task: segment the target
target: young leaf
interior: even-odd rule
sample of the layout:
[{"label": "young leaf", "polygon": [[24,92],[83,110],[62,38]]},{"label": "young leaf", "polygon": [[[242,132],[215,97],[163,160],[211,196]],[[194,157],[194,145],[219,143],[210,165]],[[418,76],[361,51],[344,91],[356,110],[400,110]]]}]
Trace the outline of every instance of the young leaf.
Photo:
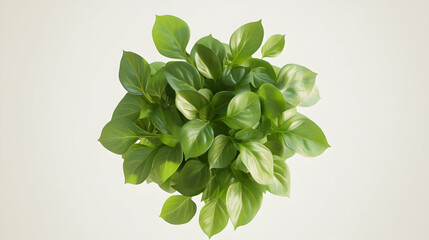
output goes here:
[{"label": "young leaf", "polygon": [[165,76],[169,84],[175,91],[184,90],[198,90],[202,88],[204,83],[198,71],[195,67],[188,63],[184,62],[168,62],[165,67]]},{"label": "young leaf", "polygon": [[196,44],[195,47],[195,57],[194,55],[195,60],[195,64],[200,73],[207,78],[216,80],[221,76],[222,72],[222,67],[221,63],[219,59],[211,49],[201,44]]},{"label": "young leaf", "polygon": [[261,108],[258,95],[252,92],[245,92],[237,95],[231,100],[228,106],[227,113],[226,117],[222,118],[222,121],[232,129],[240,129],[253,126],[258,123],[261,115]]},{"label": "young leaf", "polygon": [[248,181],[244,182],[237,182],[230,185],[227,192],[226,199],[226,204],[228,213],[233,224],[235,229],[240,226],[246,225],[255,217],[261,206],[263,197],[261,188],[258,184]]},{"label": "young leaf", "polygon": [[115,119],[122,118],[126,118],[132,121],[136,121],[139,117],[142,110],[144,111],[148,111],[148,114],[151,110],[151,106],[147,103],[145,101],[142,96],[130,94],[131,93],[127,93],[119,103],[115,109],[112,116],[112,120]]},{"label": "young leaf", "polygon": [[196,205],[189,196],[188,197],[177,195],[175,195],[168,198],[165,202],[162,208],[160,216],[162,218],[167,222],[171,224],[179,225],[180,224],[184,224],[190,221],[194,216],[196,212]]},{"label": "young leaf", "polygon": [[123,51],[123,54],[121,60],[119,72],[119,78],[122,85],[129,93],[137,95],[144,95],[144,89],[150,75],[151,70],[149,64],[139,55],[132,52]]},{"label": "young leaf", "polygon": [[176,17],[169,15],[162,16],[157,16],[152,30],[152,35],[154,43],[156,47],[160,54],[167,57],[178,59],[187,59],[186,47],[189,41],[190,37],[190,31],[188,25],[182,20]]},{"label": "young leaf", "polygon": [[176,97],[175,101],[177,109],[189,120],[197,118],[208,120],[212,118],[214,114],[214,110],[212,104],[204,96],[199,93],[195,91],[189,90],[176,91]]},{"label": "young leaf", "polygon": [[246,167],[249,171],[251,175],[257,183],[266,185],[273,183],[273,157],[271,151],[267,147],[260,143],[256,142],[248,142],[239,144],[240,158],[242,162]]},{"label": "young leaf", "polygon": [[204,205],[200,212],[199,221],[200,226],[206,235],[210,238],[214,235],[220,232],[227,226],[229,218],[227,211],[226,205],[218,198],[217,198],[210,201]]},{"label": "young leaf", "polygon": [[154,161],[153,166],[153,170],[151,174],[151,179],[158,183],[163,183],[172,175],[176,172],[183,160],[183,155],[182,151],[180,147],[172,147],[164,146],[158,151],[153,161]]},{"label": "young leaf", "polygon": [[149,175],[152,169],[153,163],[153,158],[157,151],[153,148],[147,147],[139,147],[125,156],[123,164],[123,170],[125,179],[125,183],[136,184],[141,184]]},{"label": "young leaf", "polygon": [[258,50],[261,45],[263,40],[264,32],[262,25],[261,20],[256,22],[252,22],[244,25],[237,29],[232,35],[229,42],[230,47],[232,56],[232,62],[239,64],[250,57]]},{"label": "young leaf", "polygon": [[230,137],[223,135],[218,135],[214,140],[214,141],[208,152],[208,160],[211,168],[224,168],[228,166],[235,157],[237,153],[237,150],[235,146]]},{"label": "young leaf", "polygon": [[165,64],[164,62],[153,62],[149,64],[151,69],[151,75],[153,75],[157,72],[166,65]]},{"label": "young leaf", "polygon": [[180,138],[182,148],[186,158],[187,159],[200,156],[208,150],[212,144],[214,138],[214,134],[213,130],[210,125],[206,122],[202,120],[198,119],[193,119],[185,124],[181,129]]},{"label": "young leaf", "polygon": [[262,56],[263,57],[275,57],[277,56],[283,51],[285,43],[285,35],[284,35],[277,34],[270,37],[263,46],[261,50]]},{"label": "young leaf", "polygon": [[265,83],[259,88],[258,93],[260,95],[262,106],[262,111],[265,116],[271,119],[278,117],[280,114],[286,110],[286,104],[282,94],[274,85],[267,83]]},{"label": "young leaf", "polygon": [[290,174],[289,169],[285,161],[281,160],[274,160],[274,182],[271,184],[267,186],[267,190],[273,194],[280,196],[284,196],[289,197],[290,193]]},{"label": "young leaf", "polygon": [[183,195],[188,196],[193,196],[197,195],[202,192],[208,183],[210,179],[210,172],[208,164],[203,163],[197,160],[188,160],[185,164],[179,173],[172,176],[172,187],[178,191]]}]

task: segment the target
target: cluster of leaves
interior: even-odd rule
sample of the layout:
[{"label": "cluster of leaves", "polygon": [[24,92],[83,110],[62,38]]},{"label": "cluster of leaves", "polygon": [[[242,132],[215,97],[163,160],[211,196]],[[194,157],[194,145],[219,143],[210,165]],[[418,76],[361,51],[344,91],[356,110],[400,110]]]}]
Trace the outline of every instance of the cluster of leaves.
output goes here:
[{"label": "cluster of leaves", "polygon": [[[296,110],[297,106],[309,107],[319,100],[318,91],[315,85],[316,74],[303,66],[291,64],[278,68],[263,60],[251,57],[262,45],[264,33],[261,21],[245,24],[233,33],[228,44],[223,43],[209,35],[198,40],[189,53],[185,50],[190,38],[189,26],[182,20],[171,15],[157,16],[152,32],[154,43],[160,54],[180,61],[146,63],[145,59],[134,53],[124,51],[120,64],[119,77],[121,83],[128,92],[115,109],[111,120],[103,129],[99,141],[110,151],[123,156],[123,169],[126,183],[139,184],[145,181],[155,183],[169,193],[180,192],[166,200],[161,212],[161,217],[171,224],[184,224],[191,220],[196,212],[196,205],[191,198],[202,193],[201,199],[205,204],[200,211],[199,222],[203,231],[210,237],[224,229],[230,219],[235,228],[247,224],[254,218],[261,206],[263,195],[266,191],[279,196],[289,196],[290,184],[289,168],[284,161],[296,153],[311,157],[319,155],[329,146],[324,134],[316,124]],[[280,54],[284,47],[284,35],[273,35],[263,45],[261,51],[263,57],[274,57]]]}]

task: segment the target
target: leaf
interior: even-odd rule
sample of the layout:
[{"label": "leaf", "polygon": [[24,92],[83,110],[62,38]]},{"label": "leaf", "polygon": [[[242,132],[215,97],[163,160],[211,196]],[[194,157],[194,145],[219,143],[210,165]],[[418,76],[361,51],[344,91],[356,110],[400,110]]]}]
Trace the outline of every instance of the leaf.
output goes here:
[{"label": "leaf", "polygon": [[218,189],[219,189],[219,184],[217,180],[217,176],[213,175],[212,176],[210,180],[204,190],[202,195],[201,200],[202,201],[210,200],[216,197]]},{"label": "leaf", "polygon": [[205,97],[208,101],[211,101],[212,97],[213,99],[213,94],[211,90],[206,88],[205,88],[198,90],[198,94],[199,93]]},{"label": "leaf", "polygon": [[149,64],[151,69],[151,75],[153,75],[157,72],[166,65],[165,64],[164,62],[153,62]]},{"label": "leaf", "polygon": [[316,85],[315,85],[310,95],[303,100],[299,105],[301,107],[310,107],[316,104],[320,99],[319,91]]},{"label": "leaf", "polygon": [[204,96],[199,93],[195,91],[189,90],[176,91],[176,97],[175,101],[177,109],[189,120],[197,118],[208,120],[212,118],[214,114],[214,110],[212,104]]},{"label": "leaf", "polygon": [[188,196],[193,196],[197,195],[202,192],[208,183],[210,179],[210,172],[208,164],[203,163],[197,160],[188,160],[178,174],[174,174],[172,177],[172,187],[183,195]]},{"label": "leaf", "polygon": [[278,139],[275,138],[270,140],[263,144],[272,152],[273,156],[277,156],[283,160],[285,160],[288,158],[289,158],[295,154],[295,153],[296,152],[289,148]]},{"label": "leaf", "polygon": [[277,35],[273,35],[266,41],[261,50],[262,56],[263,57],[275,57],[277,56],[283,51],[285,43],[285,35],[275,34]]},{"label": "leaf", "polygon": [[201,44],[196,44],[195,47],[195,57],[194,55],[195,61],[195,65],[201,74],[207,78],[212,79],[217,79],[221,76],[222,72],[222,67],[221,63],[215,53],[209,48]]},{"label": "leaf", "polygon": [[214,140],[214,141],[208,152],[208,159],[210,166],[210,168],[224,168],[228,166],[235,157],[237,153],[237,151],[236,147],[232,141],[230,137],[223,135],[218,135]]},{"label": "leaf", "polygon": [[132,52],[123,51],[123,54],[121,60],[119,72],[119,78],[122,85],[129,93],[137,95],[144,95],[144,89],[150,75],[151,70],[149,64],[139,55]]},{"label": "leaf", "polygon": [[212,101],[213,106],[215,111],[215,113],[222,115],[226,115],[228,105],[231,100],[235,95],[231,92],[227,91],[220,91],[213,96]]},{"label": "leaf", "polygon": [[252,77],[252,84],[255,88],[259,88],[262,84],[267,83],[269,83],[274,84],[276,77],[275,71],[274,70],[271,64],[263,60],[254,58],[251,58],[244,62],[243,65],[250,68],[251,69],[250,73]]},{"label": "leaf", "polygon": [[150,117],[151,120],[153,124],[157,129],[163,133],[168,134],[170,134],[174,136],[179,136],[180,127],[183,125],[182,121],[175,107],[169,107],[157,106],[154,110]]},{"label": "leaf", "polygon": [[112,120],[106,124],[102,131],[101,135],[99,139],[100,143],[107,149],[112,152],[118,154],[122,154],[126,153],[131,146],[142,136],[147,135],[154,135],[149,133],[148,133],[138,127],[135,123],[128,119],[124,118],[119,118]]},{"label": "leaf", "polygon": [[142,110],[147,111],[148,111],[147,114],[149,114],[151,110],[151,106],[147,103],[145,101],[142,96],[130,94],[131,93],[127,93],[119,103],[115,109],[112,116],[112,120],[115,119],[122,118],[126,118],[132,121],[136,121],[139,117]]},{"label": "leaf", "polygon": [[213,142],[214,138],[214,134],[213,130],[210,125],[206,122],[202,120],[198,119],[193,119],[185,124],[181,129],[180,136],[181,146],[185,155],[186,159],[200,156],[208,150]]},{"label": "leaf", "polygon": [[152,35],[154,43],[157,49],[161,55],[172,58],[179,59],[187,59],[186,47],[189,41],[190,37],[190,31],[188,25],[182,20],[176,17],[169,15],[165,15],[163,16],[157,16],[152,30]]},{"label": "leaf", "polygon": [[179,139],[175,136],[173,135],[165,134],[161,133],[159,138],[162,143],[170,147],[174,147],[179,143]]},{"label": "leaf", "polygon": [[198,90],[202,88],[204,83],[198,71],[195,67],[190,64],[186,62],[168,62],[165,67],[165,76],[169,84],[175,91],[184,90]]},{"label": "leaf", "polygon": [[262,107],[262,111],[265,116],[271,119],[274,118],[278,117],[280,114],[286,110],[286,104],[282,94],[274,85],[267,83],[265,83],[259,88],[258,93],[260,95]]},{"label": "leaf", "polygon": [[188,197],[177,195],[175,195],[168,198],[165,202],[162,208],[160,216],[162,218],[167,222],[175,225],[184,224],[190,221],[194,216],[196,212],[196,205],[189,196]]},{"label": "leaf", "polygon": [[197,41],[192,49],[190,54],[191,58],[195,61],[195,46],[198,44],[203,45],[208,48],[212,50],[218,58],[220,63],[223,64],[224,61],[226,56],[226,50],[224,45],[218,40],[212,37],[211,33],[210,35],[207,36],[202,38]]},{"label": "leaf", "polygon": [[239,157],[257,183],[266,185],[273,183],[273,157],[271,151],[267,147],[260,143],[256,142],[246,142],[238,144],[240,153]]},{"label": "leaf", "polygon": [[222,79],[222,83],[227,87],[232,88],[235,90],[247,84],[247,85],[251,82],[252,78],[250,74],[250,69],[245,67],[239,66],[238,66],[227,70]]},{"label": "leaf", "polygon": [[310,157],[314,157],[319,155],[325,151],[329,147],[330,147],[324,134],[320,128],[312,121],[303,115],[298,113],[285,122],[280,125],[277,131],[281,134],[282,139],[287,147],[295,151],[301,155]]},{"label": "leaf", "polygon": [[261,115],[261,109],[258,95],[252,92],[245,92],[237,95],[231,100],[228,106],[227,113],[226,117],[222,118],[221,120],[232,129],[240,129],[253,126],[258,123]]},{"label": "leaf", "polygon": [[204,205],[200,212],[199,221],[200,226],[206,235],[210,238],[214,235],[220,232],[227,226],[229,218],[226,206],[220,199],[217,198],[210,201]]},{"label": "leaf", "polygon": [[156,102],[161,102],[161,100],[164,94],[165,94],[165,90],[167,83],[164,73],[164,69],[163,68],[157,71],[153,76],[149,77],[147,83],[145,87],[145,91],[147,95]]},{"label": "leaf", "polygon": [[182,151],[180,147],[172,147],[164,146],[159,150],[154,159],[153,170],[151,174],[151,179],[155,182],[159,183],[163,183],[176,172],[183,160],[183,155]]},{"label": "leaf", "polygon": [[152,170],[154,153],[156,155],[156,149],[148,147],[142,147],[137,148],[128,154],[124,157],[123,168],[125,179],[125,183],[136,184],[140,184],[146,180]]},{"label": "leaf", "polygon": [[267,190],[273,194],[280,196],[290,197],[290,174],[289,169],[285,161],[281,160],[275,160],[274,163],[274,182],[271,184],[267,186]]},{"label": "leaf", "polygon": [[240,226],[246,225],[255,217],[261,206],[262,202],[262,191],[259,184],[248,181],[246,182],[238,182],[231,184],[227,191],[226,200],[226,204],[229,216],[233,224],[235,229]]},{"label": "leaf", "polygon": [[258,50],[261,45],[263,40],[264,32],[261,21],[260,19],[259,21],[246,24],[237,29],[232,35],[229,42],[230,47],[232,56],[232,61],[238,64],[250,57]]},{"label": "leaf", "polygon": [[292,108],[298,106],[300,102],[301,102],[310,95],[313,89],[315,81],[317,74],[313,72],[307,68],[299,65],[293,64],[288,64],[283,67],[280,71],[276,80],[275,86],[281,90],[284,97],[287,103],[287,109]]}]

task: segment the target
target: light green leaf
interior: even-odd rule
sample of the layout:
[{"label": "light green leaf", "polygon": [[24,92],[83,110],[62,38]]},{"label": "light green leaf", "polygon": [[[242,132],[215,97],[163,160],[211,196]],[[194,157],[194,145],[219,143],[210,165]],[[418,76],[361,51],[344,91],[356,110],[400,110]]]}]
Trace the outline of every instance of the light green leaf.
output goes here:
[{"label": "light green leaf", "polygon": [[232,88],[235,90],[247,84],[247,85],[251,82],[252,78],[250,74],[250,69],[245,67],[239,66],[238,66],[227,70],[224,75],[222,79],[222,83],[227,87]]},{"label": "light green leaf", "polygon": [[199,119],[193,119],[185,124],[181,129],[180,135],[181,145],[186,158],[187,159],[200,156],[208,150],[212,144],[214,139],[214,134],[213,130],[209,124],[209,123]]},{"label": "light green leaf", "polygon": [[237,29],[232,35],[229,42],[230,47],[232,56],[232,61],[238,64],[249,58],[254,53],[258,50],[261,45],[263,40],[264,32],[262,25],[261,20],[256,22],[252,22],[244,25]]},{"label": "light green leaf", "polygon": [[165,64],[164,62],[153,62],[149,64],[151,69],[151,75],[153,75],[157,72],[166,65]]},{"label": "light green leaf", "polygon": [[198,90],[202,88],[204,84],[203,80],[200,76],[199,72],[195,67],[190,64],[186,62],[170,62],[166,64],[164,72],[165,72],[165,76],[169,84],[175,91],[184,90]]},{"label": "light green leaf", "polygon": [[184,224],[190,221],[194,216],[196,212],[196,205],[189,196],[188,197],[177,195],[175,195],[168,198],[165,202],[162,208],[160,216],[162,218],[167,222],[175,225]]},{"label": "light green leaf", "polygon": [[214,110],[212,104],[204,96],[197,92],[192,90],[184,90],[176,92],[176,97],[175,101],[177,109],[189,120],[197,118],[208,120],[212,118],[214,114]]},{"label": "light green leaf", "polygon": [[175,147],[179,141],[178,136],[177,136],[166,134],[161,133],[159,137],[160,141],[164,144],[170,147]]},{"label": "light green leaf", "polygon": [[142,146],[135,149],[124,157],[123,168],[124,175],[125,179],[125,183],[136,184],[141,184],[149,175],[152,169],[154,156],[157,152],[155,148],[145,147]]},{"label": "light green leaf", "polygon": [[152,35],[154,43],[156,47],[160,54],[167,57],[178,59],[187,59],[186,47],[189,41],[190,37],[190,31],[188,25],[182,20],[176,17],[169,15],[162,16],[157,16],[152,30]]},{"label": "light green leaf", "polygon": [[200,226],[206,235],[210,238],[214,235],[220,232],[227,226],[229,218],[227,211],[226,205],[219,199],[217,198],[210,201],[204,205],[200,212],[199,221]]},{"label": "light green leaf", "polygon": [[233,224],[235,229],[240,226],[246,225],[255,217],[261,206],[263,197],[261,188],[258,184],[248,181],[244,182],[238,182],[231,184],[227,191],[226,200],[226,204],[229,216]]},{"label": "light green leaf", "polygon": [[156,102],[161,102],[162,98],[165,93],[165,88],[167,84],[167,82],[164,74],[164,70],[163,68],[159,70],[154,74],[155,75],[149,77],[147,83],[145,87],[145,91],[148,96]]},{"label": "light green leaf", "polygon": [[132,121],[136,121],[139,117],[142,110],[146,111],[149,115],[151,111],[151,106],[147,103],[145,101],[142,96],[130,94],[131,93],[127,93],[119,103],[115,109],[112,116],[112,120],[115,119],[122,118],[126,118]]},{"label": "light green leaf", "polygon": [[316,85],[315,85],[310,95],[303,100],[299,105],[301,107],[310,107],[316,104],[320,99],[319,91]]},{"label": "light green leaf", "polygon": [[224,168],[228,166],[235,157],[237,153],[237,149],[230,137],[223,135],[218,135],[214,140],[214,141],[208,152],[208,160],[211,168]]},{"label": "light green leaf", "polygon": [[256,142],[246,142],[238,144],[240,153],[239,157],[257,183],[266,185],[273,183],[273,157],[271,151],[267,147],[260,143]]},{"label": "light green leaf", "polygon": [[139,55],[132,52],[123,51],[123,54],[121,60],[119,72],[119,78],[122,85],[129,93],[137,95],[144,95],[144,91],[146,83],[149,79],[151,70],[149,64]]},{"label": "light green leaf", "polygon": [[207,88],[203,88],[203,89],[198,90],[198,94],[199,93],[205,97],[208,101],[211,101],[212,97],[213,99],[213,94],[211,90]]},{"label": "light green leaf", "polygon": [[271,184],[267,186],[267,190],[273,194],[280,196],[284,196],[289,197],[290,195],[290,174],[289,169],[285,161],[281,160],[275,160],[274,163],[274,182]]},{"label": "light green leaf", "polygon": [[227,113],[226,117],[222,118],[221,120],[232,129],[240,129],[248,127],[252,127],[259,122],[261,114],[261,108],[258,95],[252,92],[245,92],[237,95],[231,100],[228,106]]},{"label": "light green leaf", "polygon": [[275,84],[281,91],[285,99],[287,104],[287,108],[292,108],[297,106],[306,98],[310,95],[312,91],[314,86],[317,73],[313,72],[307,68],[299,65],[293,64],[288,64],[283,67],[280,71],[276,80]]},{"label": "light green leaf", "polygon": [[221,63],[215,53],[209,48],[201,44],[196,44],[195,47],[195,57],[194,55],[195,60],[195,64],[200,73],[207,78],[212,79],[217,79],[221,76],[222,72],[222,67]]},{"label": "light green leaf", "polygon": [[258,93],[260,95],[262,106],[262,111],[265,116],[271,119],[278,117],[280,114],[286,110],[286,104],[282,94],[274,85],[267,83],[265,83],[259,88]]},{"label": "light green leaf", "polygon": [[251,69],[250,73],[252,77],[252,84],[255,88],[259,88],[262,84],[267,83],[269,83],[274,84],[276,77],[275,71],[274,70],[271,64],[263,60],[255,58],[251,58],[244,62],[243,65],[250,68]]},{"label": "light green leaf", "polygon": [[262,56],[263,57],[275,57],[277,56],[283,51],[285,43],[285,35],[284,35],[277,34],[272,36],[266,41],[261,50]]},{"label": "light green leaf", "polygon": [[208,183],[211,177],[209,168],[208,164],[203,163],[197,160],[188,160],[178,174],[175,174],[171,177],[172,181],[172,187],[183,195],[188,196],[193,196],[197,195],[202,192]]},{"label": "light green leaf", "polygon": [[212,50],[218,58],[221,65],[224,61],[226,56],[226,50],[224,45],[218,40],[212,37],[211,33],[210,35],[207,36],[202,38],[197,41],[192,49],[190,54],[195,63],[195,46],[198,44],[204,45],[206,47]]},{"label": "light green leaf", "polygon": [[164,146],[159,150],[154,159],[153,170],[151,174],[151,178],[154,182],[159,183],[163,183],[176,172],[182,162],[183,158],[183,154],[180,146],[172,147]]},{"label": "light green leaf", "polygon": [[233,93],[229,91],[220,91],[213,96],[212,101],[212,102],[215,112],[216,113],[220,115],[226,115],[228,105],[232,98],[235,96],[234,93]]}]

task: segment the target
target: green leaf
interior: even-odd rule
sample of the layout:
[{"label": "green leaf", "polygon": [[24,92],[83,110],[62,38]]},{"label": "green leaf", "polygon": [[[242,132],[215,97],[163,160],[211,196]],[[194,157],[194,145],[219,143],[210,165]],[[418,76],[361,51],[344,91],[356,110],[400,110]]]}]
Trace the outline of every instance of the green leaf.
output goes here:
[{"label": "green leaf", "polygon": [[123,51],[123,54],[121,60],[119,72],[119,78],[122,85],[129,93],[137,95],[144,95],[144,91],[146,83],[149,79],[151,70],[149,64],[139,55],[132,52]]},{"label": "green leaf", "polygon": [[289,169],[285,161],[281,160],[275,160],[274,163],[274,182],[271,184],[267,186],[267,190],[273,194],[280,196],[284,196],[289,197],[290,195],[290,174]]},{"label": "green leaf", "polygon": [[175,91],[184,90],[198,90],[202,88],[204,83],[198,71],[195,67],[190,64],[186,62],[168,62],[165,67],[165,76],[169,84]]},{"label": "green leaf", "polygon": [[201,44],[196,44],[195,47],[195,64],[200,73],[207,78],[212,79],[217,79],[221,76],[222,72],[222,67],[221,63],[215,53],[209,48]]},{"label": "green leaf", "polygon": [[253,126],[258,123],[261,116],[261,108],[258,95],[252,92],[245,92],[237,95],[231,100],[228,106],[227,113],[226,117],[222,118],[221,120],[232,129],[240,129]]},{"label": "green leaf", "polygon": [[[283,139],[281,138],[282,137],[278,138],[271,139],[265,143],[263,144],[272,152],[273,156],[277,156],[283,160],[285,160],[288,158],[292,157],[295,153],[296,152],[289,148],[278,139]],[[278,134],[273,135],[274,136]]]},{"label": "green leaf", "polygon": [[252,84],[255,88],[259,88],[262,84],[267,83],[269,83],[274,84],[276,77],[275,71],[274,70],[271,64],[263,60],[254,58],[252,58],[243,63],[244,66],[251,68],[250,75],[251,73],[252,79]]},{"label": "green leaf", "polygon": [[197,160],[188,160],[178,174],[174,174],[171,179],[172,179],[172,187],[183,195],[188,196],[193,196],[197,195],[202,192],[208,183],[211,177],[209,168],[208,164],[203,163]]},{"label": "green leaf", "polygon": [[163,183],[176,172],[183,160],[183,155],[182,151],[180,147],[172,147],[164,146],[159,150],[154,159],[153,168],[151,175],[151,179],[155,182],[159,183]]},{"label": "green leaf", "polygon": [[261,45],[263,40],[264,32],[262,25],[261,20],[256,22],[252,22],[244,25],[237,29],[232,35],[229,42],[230,47],[232,56],[232,61],[238,64],[249,58],[254,53],[258,50]]},{"label": "green leaf", "polygon": [[211,168],[224,168],[228,166],[235,157],[237,153],[237,149],[230,137],[223,135],[218,135],[214,140],[214,141],[208,152],[208,160]]},{"label": "green leaf", "polygon": [[252,78],[250,74],[250,69],[245,67],[239,66],[238,66],[227,70],[224,75],[222,79],[222,83],[227,87],[232,88],[235,90],[247,84],[247,85],[251,82]]},{"label": "green leaf", "polygon": [[181,146],[185,155],[186,159],[200,156],[208,150],[212,144],[214,139],[214,134],[213,130],[210,125],[206,122],[202,120],[198,119],[193,119],[185,124],[181,129],[180,136]]},{"label": "green leaf", "polygon": [[226,206],[220,199],[217,198],[210,201],[204,205],[200,212],[199,221],[200,226],[206,235],[210,238],[214,235],[220,232],[227,226],[229,218]]},{"label": "green leaf", "polygon": [[158,70],[154,75],[149,78],[145,87],[146,94],[150,96],[150,98],[154,100],[156,102],[160,102],[162,98],[165,93],[165,89],[167,84],[166,78],[165,77],[163,68],[159,70]]},{"label": "green leaf", "polygon": [[142,136],[147,135],[154,135],[149,133],[148,133],[138,127],[135,123],[128,119],[124,118],[119,118],[112,120],[106,124],[102,131],[101,135],[99,139],[100,143],[107,149],[112,152],[118,154],[122,154],[126,153],[131,146]]},{"label": "green leaf", "polygon": [[157,106],[154,110],[150,117],[151,120],[153,124],[157,129],[163,133],[168,134],[170,134],[174,136],[179,136],[179,134],[180,128],[183,124],[178,112],[174,106],[173,107],[169,107]]},{"label": "green leaf", "polygon": [[286,106],[285,101],[282,94],[274,85],[267,83],[265,83],[259,88],[258,93],[260,95],[261,99],[262,107],[262,111],[265,116],[272,119],[277,117],[283,112],[286,110]]},{"label": "green leaf", "polygon": [[157,16],[152,30],[152,35],[154,43],[156,47],[160,54],[167,57],[178,59],[187,59],[186,47],[189,41],[190,37],[190,31],[188,25],[182,20],[176,17],[169,15],[162,16]]},{"label": "green leaf", "polygon": [[316,85],[315,85],[310,95],[303,100],[299,105],[301,107],[310,107],[316,104],[320,99],[319,91]]},{"label": "green leaf", "polygon": [[175,225],[184,224],[190,221],[194,216],[196,212],[196,205],[189,196],[188,197],[177,195],[175,195],[168,198],[165,202],[162,208],[160,216],[162,218],[167,222]]},{"label": "green leaf", "polygon": [[281,134],[282,139],[286,146],[295,151],[301,155],[310,157],[314,157],[319,155],[325,151],[329,147],[330,147],[324,134],[320,128],[312,121],[303,115],[298,113],[285,122],[280,125],[277,131]]},{"label": "green leaf", "polygon": [[283,67],[280,71],[275,84],[281,91],[287,103],[287,109],[292,108],[299,105],[302,101],[310,95],[312,91],[314,86],[317,73],[313,72],[307,68],[299,65],[293,64],[288,64]]},{"label": "green leaf", "polygon": [[213,99],[213,94],[211,90],[206,88],[205,88],[198,90],[198,94],[199,93],[204,96],[207,100],[211,101],[212,97]]},{"label": "green leaf", "polygon": [[151,110],[151,106],[147,103],[145,101],[142,96],[130,94],[131,93],[127,93],[119,103],[115,109],[112,116],[112,120],[115,119],[122,118],[126,118],[132,121],[136,121],[139,117],[142,110],[147,111],[147,114],[149,114]]},{"label": "green leaf", "polygon": [[179,143],[179,139],[175,136],[173,135],[165,134],[161,133],[159,138],[162,143],[170,147],[174,147]]},{"label": "green leaf", "polygon": [[262,56],[263,57],[275,57],[277,56],[283,51],[285,43],[285,35],[284,35],[277,34],[272,36],[266,41],[261,50]]},{"label": "green leaf", "polygon": [[190,54],[191,58],[195,63],[195,53],[196,49],[195,48],[197,44],[200,44],[212,50],[218,58],[221,65],[224,61],[226,56],[226,50],[224,45],[218,40],[212,37],[211,33],[210,35],[207,36],[202,38],[197,41],[192,49]]},{"label": "green leaf", "polygon": [[151,69],[151,75],[153,75],[157,72],[166,65],[165,64],[164,62],[153,62],[149,64]]},{"label": "green leaf", "polygon": [[125,179],[125,183],[136,184],[140,184],[147,179],[152,169],[153,163],[153,158],[157,151],[153,148],[147,147],[142,146],[135,149],[124,157],[123,168]]},{"label": "green leaf", "polygon": [[257,183],[266,185],[273,183],[273,157],[271,151],[267,147],[260,143],[256,142],[246,142],[238,144],[240,153],[239,157]]},{"label": "green leaf", "polygon": [[202,195],[201,200],[202,201],[210,200],[216,197],[218,189],[219,189],[219,184],[216,175],[212,175],[211,179],[210,180],[204,190]]},{"label": "green leaf", "polygon": [[204,96],[199,93],[195,91],[189,90],[176,91],[176,97],[175,101],[177,109],[189,120],[196,119],[194,118],[199,118],[208,120],[212,118],[214,114],[214,110],[212,104]]},{"label": "green leaf", "polygon": [[231,100],[235,95],[231,92],[227,91],[220,91],[213,96],[212,101],[212,102],[215,112],[216,113],[220,115],[226,115],[228,105]]},{"label": "green leaf", "polygon": [[231,184],[227,191],[226,200],[226,204],[229,216],[233,224],[235,229],[240,226],[246,225],[255,217],[261,206],[263,197],[261,188],[258,184],[248,181],[244,182],[238,182]]}]

